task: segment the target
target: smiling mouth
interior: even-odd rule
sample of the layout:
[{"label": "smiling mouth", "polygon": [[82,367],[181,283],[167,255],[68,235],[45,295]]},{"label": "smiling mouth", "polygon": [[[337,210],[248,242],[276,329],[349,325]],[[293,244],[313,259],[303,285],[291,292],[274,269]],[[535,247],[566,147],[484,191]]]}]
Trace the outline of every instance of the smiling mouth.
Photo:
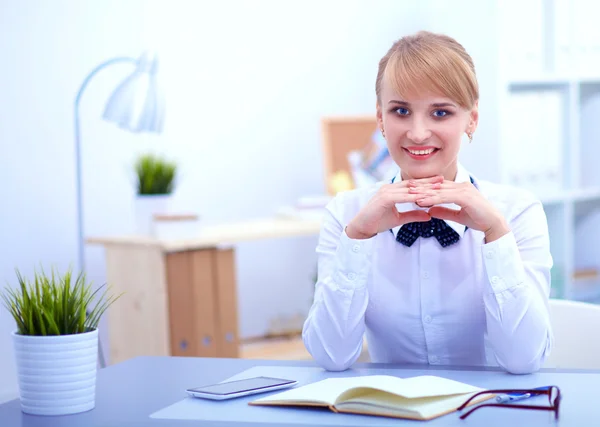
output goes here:
[{"label": "smiling mouth", "polygon": [[421,150],[415,150],[404,148],[407,152],[414,156],[426,156],[430,155],[439,150],[438,148],[429,148]]}]

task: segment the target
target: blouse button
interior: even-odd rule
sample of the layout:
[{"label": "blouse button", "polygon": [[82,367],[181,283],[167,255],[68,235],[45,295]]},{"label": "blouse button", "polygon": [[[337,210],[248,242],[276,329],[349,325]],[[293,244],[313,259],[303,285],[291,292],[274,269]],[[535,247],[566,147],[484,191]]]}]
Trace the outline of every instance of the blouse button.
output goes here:
[{"label": "blouse button", "polygon": [[353,252],[355,252],[356,253],[360,251],[360,246],[357,244],[355,244],[352,248]]},{"label": "blouse button", "polygon": [[355,280],[356,278],[356,274],[352,272],[351,271],[348,275],[348,279],[351,280]]}]

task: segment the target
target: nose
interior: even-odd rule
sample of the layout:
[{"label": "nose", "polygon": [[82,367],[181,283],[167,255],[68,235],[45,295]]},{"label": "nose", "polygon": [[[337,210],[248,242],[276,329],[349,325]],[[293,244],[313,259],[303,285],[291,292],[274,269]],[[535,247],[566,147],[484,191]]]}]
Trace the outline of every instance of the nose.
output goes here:
[{"label": "nose", "polygon": [[407,137],[417,144],[421,143],[428,140],[431,136],[431,132],[423,121],[418,119],[414,119],[410,128],[407,133]]}]

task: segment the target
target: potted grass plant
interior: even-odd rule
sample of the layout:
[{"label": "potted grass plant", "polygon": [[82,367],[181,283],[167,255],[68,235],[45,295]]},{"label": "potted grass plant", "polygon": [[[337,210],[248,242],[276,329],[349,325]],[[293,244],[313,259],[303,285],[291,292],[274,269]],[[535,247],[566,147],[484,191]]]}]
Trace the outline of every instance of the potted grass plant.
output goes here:
[{"label": "potted grass plant", "polygon": [[150,235],[153,234],[153,218],[155,214],[167,214],[174,189],[177,169],[177,167],[175,163],[157,155],[149,154],[144,154],[139,157],[135,163],[136,181],[136,199],[135,204],[136,226],[138,234]]},{"label": "potted grass plant", "polygon": [[102,315],[117,298],[107,295],[108,287],[102,286],[94,290],[83,274],[73,277],[71,270],[61,275],[53,269],[49,275],[42,271],[34,271],[33,279],[24,278],[17,269],[18,284],[15,288],[9,287],[1,294],[4,305],[15,321],[18,328],[11,334],[16,361],[21,408],[24,413],[39,415],[65,415],[88,411],[95,407],[95,395],[98,349],[98,325]]}]

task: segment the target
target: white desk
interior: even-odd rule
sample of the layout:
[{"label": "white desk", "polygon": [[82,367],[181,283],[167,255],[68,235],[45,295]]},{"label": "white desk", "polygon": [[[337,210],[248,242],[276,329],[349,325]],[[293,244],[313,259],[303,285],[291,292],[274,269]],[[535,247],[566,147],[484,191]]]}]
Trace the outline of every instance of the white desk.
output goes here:
[{"label": "white desk", "polygon": [[168,239],[137,236],[88,237],[87,243],[104,246],[106,257],[106,277],[113,293],[123,295],[107,312],[109,327],[110,361],[116,363],[138,356],[170,356],[238,357],[239,351],[237,294],[234,244],[239,242],[319,234],[321,220],[268,218],[203,227],[194,235],[184,239]]},{"label": "white desk", "polygon": [[[509,375],[499,369],[476,367],[439,367],[423,365],[356,364],[349,370],[342,372],[327,372],[317,367],[314,362],[286,361],[266,361],[214,358],[165,358],[141,357],[100,370],[98,374],[96,407],[89,412],[61,417],[42,417],[23,414],[17,399],[0,406],[0,422],[3,427],[153,426],[158,427],[220,426],[227,427],[250,425],[256,427],[295,426],[391,426],[427,427],[446,426],[464,427],[473,426],[497,427],[514,426],[532,426],[575,427],[600,425],[600,415],[597,402],[597,388],[600,381],[600,372],[591,370],[564,370],[544,369],[533,375]],[[421,375],[435,375],[488,388],[529,388],[553,384],[559,386],[564,397],[560,405],[560,418],[556,420],[551,412],[500,408],[481,408],[464,420],[459,419],[459,413],[455,412],[424,423],[407,420],[335,413],[319,408],[315,409],[249,406],[247,402],[257,397],[250,396],[226,401],[196,401],[202,407],[197,420],[159,419],[151,415],[186,398],[185,388],[223,381],[240,374],[250,375],[250,369],[274,376],[290,377],[305,383],[336,377],[382,374],[405,378]],[[548,405],[547,396],[539,396],[524,402],[533,405]],[[186,415],[179,411],[176,416]]]}]

